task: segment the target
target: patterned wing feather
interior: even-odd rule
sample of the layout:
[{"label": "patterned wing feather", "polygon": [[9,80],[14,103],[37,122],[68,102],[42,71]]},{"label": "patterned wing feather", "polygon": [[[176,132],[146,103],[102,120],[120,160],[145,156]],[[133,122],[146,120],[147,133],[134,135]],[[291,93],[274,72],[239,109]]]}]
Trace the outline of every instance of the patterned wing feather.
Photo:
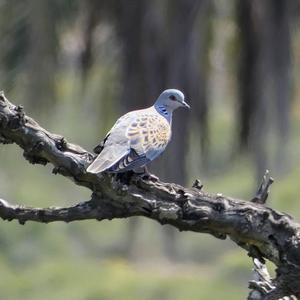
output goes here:
[{"label": "patterned wing feather", "polygon": [[103,149],[94,162],[88,167],[87,171],[93,173],[99,173],[104,171],[113,172],[122,172],[143,166],[150,161],[156,158],[166,147],[171,137],[171,133],[170,126],[166,119],[158,114],[152,107],[148,109],[131,112],[120,118],[109,132],[105,141],[103,144]]},{"label": "patterned wing feather", "polygon": [[118,147],[118,145],[109,145],[111,146],[104,147],[100,154],[98,156],[93,162],[87,169],[87,172],[96,174],[107,170],[117,163],[119,161],[125,156],[129,153],[128,147]]},{"label": "patterned wing feather", "polygon": [[125,135],[126,129],[130,123],[130,113],[127,113],[116,121],[116,122],[112,128],[107,134],[105,138],[102,143],[95,148],[99,155],[98,156],[91,165],[87,168],[87,172],[94,173],[98,173],[109,170],[123,158],[130,153],[130,148],[128,139]]},{"label": "patterned wing feather", "polygon": [[124,172],[126,171],[135,169],[140,167],[144,165],[149,162],[149,158],[148,160],[145,156],[142,156],[138,155],[134,149],[131,149],[129,153],[123,157],[115,164],[110,168],[106,171],[111,172]]},{"label": "patterned wing feather", "polygon": [[135,150],[138,154],[142,156],[146,156],[150,160],[155,159],[165,148],[170,140],[171,136],[171,129],[169,124],[166,119],[154,111],[150,110],[150,111],[143,114],[137,118],[130,125],[126,133],[127,136],[130,141],[131,148]]}]

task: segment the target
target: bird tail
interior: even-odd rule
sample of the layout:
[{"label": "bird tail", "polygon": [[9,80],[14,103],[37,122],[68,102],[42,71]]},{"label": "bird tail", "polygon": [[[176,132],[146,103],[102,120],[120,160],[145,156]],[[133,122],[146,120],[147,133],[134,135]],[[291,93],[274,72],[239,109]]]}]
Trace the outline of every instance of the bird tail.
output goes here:
[{"label": "bird tail", "polygon": [[112,167],[115,164],[123,157],[128,154],[128,149],[122,149],[122,147],[107,147],[102,150],[102,151],[98,156],[87,169],[87,172],[97,174],[105,171]]}]

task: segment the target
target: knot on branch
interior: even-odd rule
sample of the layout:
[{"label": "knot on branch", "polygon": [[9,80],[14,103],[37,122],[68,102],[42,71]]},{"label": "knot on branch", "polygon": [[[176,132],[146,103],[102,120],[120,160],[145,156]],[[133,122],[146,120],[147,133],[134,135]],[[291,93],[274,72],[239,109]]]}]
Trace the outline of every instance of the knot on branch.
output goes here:
[{"label": "knot on branch", "polygon": [[5,96],[4,91],[0,91],[0,106],[5,107],[6,105],[6,100]]},{"label": "knot on branch", "polygon": [[45,143],[41,141],[38,141],[30,148],[25,149],[23,153],[24,158],[30,162],[32,164],[39,164],[46,165],[48,162],[49,161],[40,155],[40,154],[43,149],[45,145]]},{"label": "knot on branch", "polygon": [[196,221],[198,223],[203,223],[203,221],[205,221],[209,220],[209,217],[212,213],[212,207],[201,205],[198,204],[197,201],[193,200],[188,200],[184,206],[184,217],[187,219]]},{"label": "knot on branch", "polygon": [[161,224],[165,224],[173,220],[177,220],[177,219],[182,217],[182,213],[181,208],[174,204],[170,204],[162,206],[162,207],[155,208],[152,212],[155,216],[156,213],[158,216],[159,221]]},{"label": "knot on branch", "polygon": [[60,137],[60,138],[55,139],[55,143],[58,150],[63,151],[67,149],[67,142],[65,138],[64,137]]},{"label": "knot on branch", "polygon": [[19,119],[19,126],[24,126],[26,122],[25,117],[24,109],[22,105],[19,105],[15,107],[15,111],[17,112],[17,116]]},{"label": "knot on branch", "polygon": [[7,138],[0,134],[0,144],[11,144],[14,142],[12,140]]},{"label": "knot on branch", "polygon": [[10,116],[9,121],[8,119],[6,123],[5,126],[12,130],[17,130],[25,125],[26,121],[24,110],[22,106],[21,105],[17,106],[13,106],[12,110],[16,112],[14,114]]}]

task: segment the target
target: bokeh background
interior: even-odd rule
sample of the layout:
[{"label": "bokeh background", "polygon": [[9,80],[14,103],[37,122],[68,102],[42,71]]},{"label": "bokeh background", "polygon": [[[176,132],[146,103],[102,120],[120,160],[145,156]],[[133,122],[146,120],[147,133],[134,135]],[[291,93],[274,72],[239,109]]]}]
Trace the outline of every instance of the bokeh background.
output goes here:
[{"label": "bokeh background", "polygon": [[[183,90],[192,108],[191,113],[181,109],[175,112],[173,128],[173,140],[161,158],[151,164],[151,168],[161,179],[191,186],[193,179],[200,178],[206,191],[250,199],[254,194],[264,170],[268,168],[275,179],[268,205],[300,218],[299,186],[300,124],[299,82],[300,46],[300,3],[296,0],[135,0],[0,0],[0,77],[1,87],[12,102],[24,105],[26,112],[48,130],[64,135],[69,141],[77,143],[90,150],[103,138],[118,116],[127,111],[151,105],[164,88],[178,88]],[[97,221],[85,221],[68,224],[57,223],[45,225],[29,223],[22,227],[15,222],[0,222],[0,284],[1,298],[8,300],[34,300],[159,299],[163,300],[200,299],[246,299],[247,283],[251,275],[251,259],[230,241],[221,241],[209,236],[193,233],[179,233],[171,228],[142,218],[132,218],[128,220]],[[51,166],[34,166],[27,163],[22,156],[22,151],[14,145],[0,146],[0,196],[14,203],[35,206],[68,206],[89,198],[90,192],[59,176],[51,175]]]}]

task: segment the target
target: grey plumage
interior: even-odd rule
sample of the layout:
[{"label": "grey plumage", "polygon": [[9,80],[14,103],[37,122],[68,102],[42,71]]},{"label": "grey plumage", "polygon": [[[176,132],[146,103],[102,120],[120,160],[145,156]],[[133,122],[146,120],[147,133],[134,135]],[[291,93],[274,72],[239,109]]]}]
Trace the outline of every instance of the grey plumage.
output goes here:
[{"label": "grey plumage", "polygon": [[188,107],[184,100],[184,96],[179,90],[165,90],[159,97],[153,106],[145,109],[130,112],[119,118],[104,140],[102,150],[92,164],[87,168],[87,172],[94,173],[100,173],[104,171],[109,172],[123,172],[141,167],[154,159],[163,152],[171,137],[171,123],[173,110],[180,106],[184,106]]}]

